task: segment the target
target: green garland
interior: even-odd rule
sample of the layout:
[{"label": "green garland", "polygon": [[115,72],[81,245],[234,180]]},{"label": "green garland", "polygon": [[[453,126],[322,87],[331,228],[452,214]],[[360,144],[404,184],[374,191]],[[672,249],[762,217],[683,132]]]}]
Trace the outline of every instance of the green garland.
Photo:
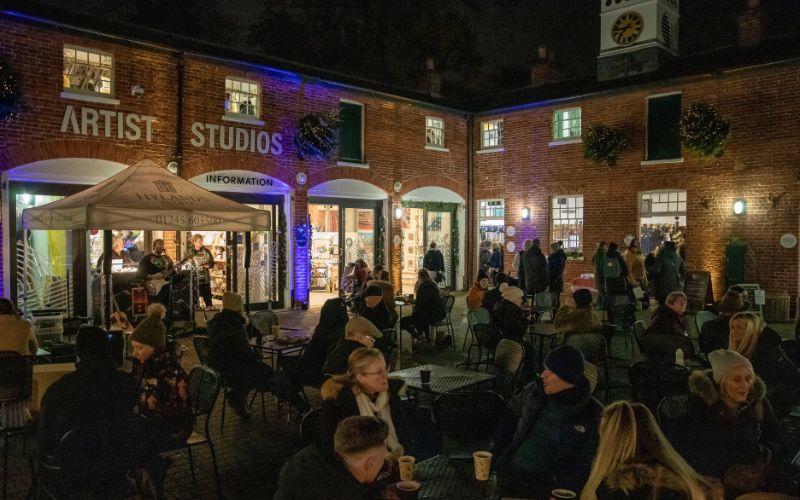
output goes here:
[{"label": "green garland", "polygon": [[616,163],[619,154],[628,144],[628,140],[624,133],[621,129],[600,124],[590,126],[584,134],[583,142],[584,144],[584,157],[599,163],[605,162],[609,167],[613,167]]},{"label": "green garland", "polygon": [[10,64],[0,57],[0,123],[6,122],[15,118],[27,109],[22,96],[22,87],[20,78],[13,70]]},{"label": "green garland", "polygon": [[375,259],[375,265],[384,265],[385,236],[386,219],[382,216],[378,218],[377,225],[377,234],[376,245],[375,252],[376,250]]},{"label": "green garland", "polygon": [[682,114],[679,126],[681,140],[684,146],[691,151],[705,157],[721,157],[731,136],[731,129],[730,122],[722,117],[713,105],[703,102],[694,102]]},{"label": "green garland", "polygon": [[456,268],[460,262],[459,230],[457,213],[457,209],[459,205],[455,203],[441,202],[413,201],[402,201],[403,208],[421,208],[427,211],[439,211],[448,212],[452,213],[451,236],[453,259],[453,264]]},{"label": "green garland", "polygon": [[338,130],[341,124],[338,113],[330,112],[325,114],[315,113],[307,114],[300,119],[294,135],[294,143],[300,160],[311,159],[329,159],[334,151],[338,137]]},{"label": "green garland", "polygon": [[278,245],[279,271],[279,289],[283,291],[286,287],[287,273],[287,243],[286,238],[287,222],[285,213],[281,212],[279,220]]}]

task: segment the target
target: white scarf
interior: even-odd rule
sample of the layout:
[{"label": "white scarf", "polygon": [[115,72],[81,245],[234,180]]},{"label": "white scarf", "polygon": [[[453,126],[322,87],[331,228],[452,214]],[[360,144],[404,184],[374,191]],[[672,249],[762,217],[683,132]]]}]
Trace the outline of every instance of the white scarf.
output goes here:
[{"label": "white scarf", "polygon": [[399,442],[391,415],[391,410],[389,404],[389,396],[387,392],[380,392],[374,404],[368,395],[356,387],[353,388],[360,416],[373,416],[381,419],[386,422],[389,430],[387,438],[387,447],[390,458],[396,459],[404,454],[403,446]]}]

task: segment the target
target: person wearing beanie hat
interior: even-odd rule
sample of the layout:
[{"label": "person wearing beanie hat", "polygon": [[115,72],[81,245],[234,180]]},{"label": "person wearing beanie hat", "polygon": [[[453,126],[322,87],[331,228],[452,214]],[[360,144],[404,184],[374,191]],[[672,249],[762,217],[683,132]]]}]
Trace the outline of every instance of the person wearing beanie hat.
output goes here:
[{"label": "person wearing beanie hat", "polygon": [[473,310],[480,308],[489,285],[489,281],[488,274],[483,270],[479,270],[477,274],[475,282],[468,292],[466,299],[468,310]]},{"label": "person wearing beanie hat", "polygon": [[688,380],[689,396],[685,403],[685,412],[671,425],[665,426],[665,433],[676,449],[698,473],[719,479],[723,482],[727,495],[733,498],[750,492],[763,491],[796,495],[794,484],[778,468],[771,458],[780,456],[782,443],[777,419],[767,398],[765,383],[754,374],[752,365],[747,358],[731,350],[722,349],[711,352],[708,356],[712,369],[693,371]]},{"label": "person wearing beanie hat", "polygon": [[355,316],[348,321],[345,327],[345,338],[340,340],[328,356],[323,369],[324,373],[330,375],[337,375],[347,372],[348,360],[351,353],[360,348],[365,347],[374,347],[379,339],[383,337],[382,332],[376,328],[372,322],[360,316]]},{"label": "person wearing beanie hat", "polygon": [[83,325],[79,330],[76,339],[76,353],[79,358],[74,372],[67,373],[48,388],[41,402],[41,412],[38,425],[38,447],[40,452],[46,455],[51,454],[65,433],[76,426],[132,415],[137,400],[138,392],[133,377],[117,369],[111,353],[111,345],[105,330],[96,326]]},{"label": "person wearing beanie hat", "polygon": [[582,354],[572,346],[563,346],[552,350],[545,360],[545,368],[540,378],[530,383],[516,396],[510,400],[495,434],[493,452],[496,459],[496,469],[503,480],[502,496],[547,498],[552,488],[565,488],[579,492],[587,479],[599,440],[598,429],[603,408],[601,403],[592,397],[590,385],[584,374],[585,363]]},{"label": "person wearing beanie hat", "polygon": [[558,309],[554,322],[554,326],[557,332],[563,336],[573,333],[587,333],[600,330],[602,322],[599,316],[592,307],[592,293],[587,289],[577,289],[572,296],[571,303],[564,304]]},{"label": "person wearing beanie hat", "polygon": [[702,324],[699,334],[698,341],[701,351],[707,355],[711,352],[718,349],[727,349],[730,335],[730,321],[733,315],[737,313],[747,311],[749,307],[746,292],[740,287],[731,287],[725,293],[719,303],[717,309],[719,316]]},{"label": "person wearing beanie hat", "polygon": [[250,343],[246,327],[247,319],[243,313],[241,295],[227,291],[223,296],[223,309],[208,322],[207,327],[209,340],[208,344],[207,363],[222,375],[229,390],[227,401],[238,416],[245,419],[249,418],[249,412],[247,408],[247,395],[254,390],[261,392],[272,392],[280,401],[287,401],[302,414],[308,409],[308,404],[291,385],[289,379],[283,372],[277,373],[267,364],[263,362]]},{"label": "person wearing beanie hat", "polygon": [[493,324],[501,331],[503,338],[509,339],[519,342],[523,342],[524,336],[527,331],[529,322],[524,318],[524,314],[521,307],[523,299],[523,293],[521,289],[504,283],[498,287],[502,298],[495,306],[492,316]]}]

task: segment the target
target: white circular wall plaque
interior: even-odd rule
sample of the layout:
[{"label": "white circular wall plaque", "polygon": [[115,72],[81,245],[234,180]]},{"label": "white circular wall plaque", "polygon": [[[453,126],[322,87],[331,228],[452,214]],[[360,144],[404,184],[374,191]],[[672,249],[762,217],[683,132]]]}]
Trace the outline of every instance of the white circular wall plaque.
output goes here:
[{"label": "white circular wall plaque", "polygon": [[393,242],[395,246],[399,246],[401,243],[402,239],[400,235],[394,235],[393,240]]},{"label": "white circular wall plaque", "polygon": [[307,181],[307,175],[302,172],[298,172],[296,176],[296,180],[299,185],[305,185]]},{"label": "white circular wall plaque", "polygon": [[166,169],[170,172],[174,174],[178,173],[179,166],[178,162],[174,161],[170,161],[167,165]]},{"label": "white circular wall plaque", "polygon": [[513,242],[507,242],[506,245],[506,249],[510,252],[514,252],[515,250],[515,243]]},{"label": "white circular wall plaque", "polygon": [[400,181],[396,181],[393,186],[394,191],[399,193],[402,189],[402,184]]},{"label": "white circular wall plaque", "polygon": [[789,233],[783,234],[780,239],[780,243],[783,248],[789,249],[793,248],[797,245],[798,241],[797,237],[794,234]]},{"label": "white circular wall plaque", "polygon": [[516,232],[514,226],[508,226],[505,231],[505,233],[509,236],[514,236]]}]

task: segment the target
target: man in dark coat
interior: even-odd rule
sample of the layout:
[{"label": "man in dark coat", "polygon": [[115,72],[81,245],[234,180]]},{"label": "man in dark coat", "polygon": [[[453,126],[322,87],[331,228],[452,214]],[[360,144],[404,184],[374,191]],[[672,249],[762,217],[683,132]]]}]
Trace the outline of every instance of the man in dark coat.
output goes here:
[{"label": "man in dark coat", "polygon": [[382,332],[376,328],[374,324],[368,320],[359,316],[355,316],[348,321],[345,328],[345,337],[338,342],[333,350],[328,356],[322,369],[326,375],[336,375],[345,373],[348,369],[348,359],[351,353],[357,349],[364,347],[373,347],[377,339],[382,338]]},{"label": "man in dark coat", "polygon": [[38,430],[38,438],[39,449],[43,455],[51,454],[64,434],[72,428],[96,422],[132,415],[138,398],[138,391],[133,378],[128,374],[116,369],[110,342],[105,331],[98,326],[82,326],[76,338],[76,352],[78,359],[75,372],[64,375],[47,390],[42,401],[42,410]]},{"label": "man in dark coat", "polygon": [[435,281],[438,282],[442,281],[445,268],[444,259],[442,252],[436,248],[436,242],[431,242],[428,249],[425,254],[423,260],[423,266],[426,270],[431,271],[436,273]]},{"label": "man in dark coat", "polygon": [[532,295],[536,293],[545,291],[548,286],[547,261],[541,250],[539,240],[535,238],[530,248],[523,253],[522,266],[524,266],[525,284],[525,290],[527,294]]},{"label": "man in dark coat", "polygon": [[552,304],[556,310],[560,305],[560,295],[563,290],[564,282],[563,278],[567,257],[563,249],[563,241],[556,241],[551,246],[552,253],[548,257],[548,273],[549,291],[554,294],[553,299],[556,302]]},{"label": "man in dark coat", "polygon": [[654,279],[654,288],[656,298],[660,305],[664,305],[666,298],[671,292],[683,290],[685,272],[683,259],[678,255],[675,243],[671,241],[665,241],[659,254],[655,260],[646,270]]},{"label": "man in dark coat", "polygon": [[282,373],[276,374],[270,366],[262,362],[250,344],[245,327],[246,322],[242,309],[242,297],[235,293],[227,291],[223,296],[223,310],[208,322],[209,343],[208,364],[224,377],[226,385],[231,388],[228,398],[229,404],[240,417],[248,419],[249,415],[246,406],[246,397],[253,388],[263,392],[269,391],[282,400],[289,401],[292,406],[302,413],[308,409],[308,403],[296,392],[292,389],[289,379]]}]

